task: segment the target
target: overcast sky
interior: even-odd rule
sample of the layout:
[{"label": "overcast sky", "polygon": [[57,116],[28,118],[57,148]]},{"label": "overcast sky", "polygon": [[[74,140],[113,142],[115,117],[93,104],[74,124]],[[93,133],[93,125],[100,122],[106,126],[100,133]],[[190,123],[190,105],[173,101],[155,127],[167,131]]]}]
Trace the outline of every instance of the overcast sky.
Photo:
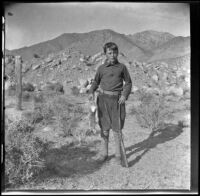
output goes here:
[{"label": "overcast sky", "polygon": [[[189,4],[179,3],[115,3],[111,2],[81,3],[17,3],[9,6],[5,6],[6,28],[6,49],[10,50],[32,45],[34,44],[52,39],[64,33],[82,33],[100,29],[111,29],[119,33],[128,34],[132,34],[146,30],[154,30],[164,32],[168,32],[176,36],[190,36],[190,15]],[[9,12],[14,15],[8,14]]]}]

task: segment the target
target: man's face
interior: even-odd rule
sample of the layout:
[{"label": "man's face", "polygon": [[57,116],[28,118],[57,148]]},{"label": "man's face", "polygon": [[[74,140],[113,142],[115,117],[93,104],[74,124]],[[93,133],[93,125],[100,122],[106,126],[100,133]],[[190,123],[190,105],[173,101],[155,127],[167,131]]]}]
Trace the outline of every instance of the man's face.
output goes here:
[{"label": "man's face", "polygon": [[108,48],[107,48],[106,52],[106,56],[109,63],[112,63],[116,61],[117,59],[118,53],[119,52]]}]

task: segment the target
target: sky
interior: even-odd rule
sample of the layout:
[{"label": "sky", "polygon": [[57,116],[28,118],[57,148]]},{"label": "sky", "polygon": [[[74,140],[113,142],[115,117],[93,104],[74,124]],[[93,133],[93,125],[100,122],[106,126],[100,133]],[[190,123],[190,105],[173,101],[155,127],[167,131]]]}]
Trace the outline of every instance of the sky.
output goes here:
[{"label": "sky", "polygon": [[83,33],[103,29],[111,29],[119,33],[128,35],[147,30],[153,30],[161,32],[168,32],[176,36],[190,36],[190,11],[189,4],[185,3],[133,3],[131,2],[127,3],[117,2],[119,3],[111,2],[92,2],[88,3],[74,2],[68,2],[64,3],[14,3],[8,6],[4,5],[6,28],[5,48],[10,50],[32,45],[49,40],[53,39],[64,33]]}]

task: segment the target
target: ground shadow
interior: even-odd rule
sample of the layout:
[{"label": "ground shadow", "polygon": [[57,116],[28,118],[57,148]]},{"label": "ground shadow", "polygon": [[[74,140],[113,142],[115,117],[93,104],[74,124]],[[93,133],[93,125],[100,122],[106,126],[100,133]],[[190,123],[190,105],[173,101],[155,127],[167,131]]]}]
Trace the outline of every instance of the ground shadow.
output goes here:
[{"label": "ground shadow", "polygon": [[38,180],[43,180],[48,178],[65,177],[71,177],[77,175],[85,175],[93,172],[101,168],[102,164],[94,159],[92,158],[97,155],[98,151],[93,147],[98,144],[97,143],[101,142],[99,140],[97,141],[93,141],[92,143],[88,144],[82,144],[79,146],[73,144],[69,145],[65,145],[60,148],[56,148],[50,149],[47,153],[46,152],[44,157],[46,165],[46,169],[41,173]]},{"label": "ground shadow", "polygon": [[132,151],[127,154],[127,158],[128,158],[135,153],[142,151],[144,151],[139,155],[135,158],[135,159],[130,162],[129,163],[129,167],[130,167],[137,163],[147,152],[153,148],[154,148],[159,144],[164,143],[170,140],[172,140],[178,136],[183,132],[183,126],[171,124],[167,124],[166,123],[165,128],[152,132],[147,139],[143,140],[143,141],[136,144],[130,146],[126,148],[126,151]]}]

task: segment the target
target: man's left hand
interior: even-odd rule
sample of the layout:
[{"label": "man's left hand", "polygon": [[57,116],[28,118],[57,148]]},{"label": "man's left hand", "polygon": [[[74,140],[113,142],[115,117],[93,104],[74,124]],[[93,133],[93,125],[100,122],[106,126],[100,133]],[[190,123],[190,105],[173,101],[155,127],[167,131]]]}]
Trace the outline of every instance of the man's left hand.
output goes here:
[{"label": "man's left hand", "polygon": [[118,103],[120,104],[124,104],[126,100],[126,98],[122,95],[119,100]]}]

